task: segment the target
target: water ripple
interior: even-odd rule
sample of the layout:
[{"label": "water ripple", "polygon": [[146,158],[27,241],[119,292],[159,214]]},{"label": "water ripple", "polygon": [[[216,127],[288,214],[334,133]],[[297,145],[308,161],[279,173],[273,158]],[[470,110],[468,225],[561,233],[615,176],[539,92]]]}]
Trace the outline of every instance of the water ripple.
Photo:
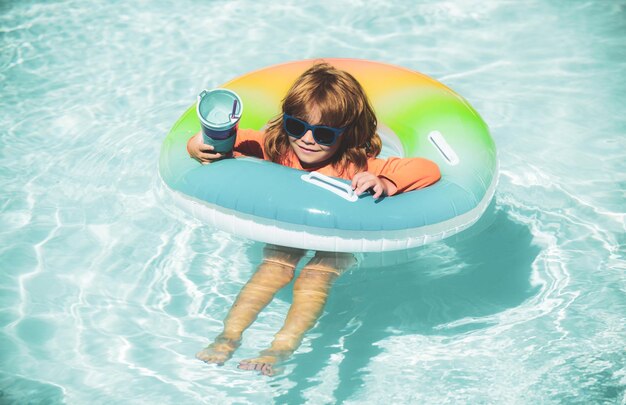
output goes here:
[{"label": "water ripple", "polygon": [[[0,4],[0,190],[0,365],[0,394],[10,401],[47,399],[49,403],[357,403],[401,402],[416,403],[618,403],[626,400],[624,342],[626,319],[625,209],[626,159],[624,144],[626,87],[625,7],[623,2],[584,2],[532,1],[523,5],[507,1],[381,2],[254,3],[249,1],[209,2],[160,0],[145,7],[123,2],[31,1]],[[156,175],[156,163],[163,136],[201,89],[213,87],[245,72],[288,60],[333,56],[363,58],[398,64],[433,76],[463,95],[486,119],[497,142],[502,173],[494,205],[477,226],[454,239],[394,255],[370,255],[336,283],[322,318],[287,365],[285,374],[269,380],[237,370],[235,360],[220,368],[195,361],[193,354],[219,332],[229,307],[261,258],[262,246],[206,227],[175,207]],[[280,292],[247,333],[235,359],[251,357],[270,343],[292,301],[290,288]]]}]

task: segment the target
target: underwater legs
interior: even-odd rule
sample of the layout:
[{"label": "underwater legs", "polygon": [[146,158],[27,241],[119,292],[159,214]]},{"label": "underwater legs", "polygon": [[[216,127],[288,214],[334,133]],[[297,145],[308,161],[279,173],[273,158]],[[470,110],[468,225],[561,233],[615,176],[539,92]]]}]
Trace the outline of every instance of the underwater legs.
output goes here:
[{"label": "underwater legs", "polygon": [[288,358],[299,346],[305,333],[314,325],[321,314],[327,299],[330,288],[337,277],[355,263],[354,255],[343,253],[318,252],[304,268],[294,284],[293,303],[289,310],[284,324],[280,331],[276,334],[270,348],[262,351],[259,357],[242,361],[239,365],[240,369],[259,371],[266,375],[272,375],[276,372],[274,365]]},{"label": "underwater legs", "polygon": [[261,310],[272,300],[276,292],[282,288],[293,279],[294,269],[305,252],[304,250],[267,245],[264,250],[264,259],[255,273],[242,289],[224,321],[224,330],[215,339],[213,343],[196,354],[197,358],[208,363],[215,363],[221,365],[232,356],[233,352],[239,347],[242,334],[245,329],[249,327],[256,318]]}]

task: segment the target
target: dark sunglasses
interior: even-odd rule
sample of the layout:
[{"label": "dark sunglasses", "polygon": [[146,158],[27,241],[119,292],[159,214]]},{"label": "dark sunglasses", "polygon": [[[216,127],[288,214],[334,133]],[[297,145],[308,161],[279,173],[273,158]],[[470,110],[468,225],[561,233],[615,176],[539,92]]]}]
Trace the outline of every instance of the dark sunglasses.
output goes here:
[{"label": "dark sunglasses", "polygon": [[285,113],[283,116],[283,125],[285,130],[289,136],[299,139],[309,130],[311,130],[315,142],[321,145],[330,146],[334,144],[339,136],[343,133],[346,128],[336,128],[318,125],[311,125],[304,121],[296,118]]}]

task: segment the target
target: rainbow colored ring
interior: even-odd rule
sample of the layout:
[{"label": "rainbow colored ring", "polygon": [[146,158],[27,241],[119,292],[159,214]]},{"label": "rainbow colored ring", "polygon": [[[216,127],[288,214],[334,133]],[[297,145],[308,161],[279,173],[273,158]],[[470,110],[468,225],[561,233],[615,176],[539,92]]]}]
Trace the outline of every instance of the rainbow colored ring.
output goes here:
[{"label": "rainbow colored ring", "polygon": [[[254,240],[286,246],[325,251],[358,252],[377,252],[407,249],[445,238],[469,227],[483,214],[494,194],[498,175],[498,166],[495,145],[486,124],[466,100],[439,82],[422,74],[400,67],[371,61],[347,59],[324,59],[329,63],[354,75],[364,87],[372,103],[380,123],[379,130],[386,155],[425,157],[437,163],[442,173],[442,179],[430,187],[385,198],[377,203],[367,194],[352,202],[302,179],[304,172],[259,159],[248,157],[224,160],[204,166],[189,157],[186,150],[186,141],[201,128],[193,105],[187,110],[171,129],[162,146],[159,164],[160,176],[180,207],[208,225]],[[273,66],[243,75],[221,86],[233,90],[241,97],[247,111],[240,120],[240,128],[262,129],[271,118],[280,113],[281,101],[295,79],[316,61],[306,60]]]}]

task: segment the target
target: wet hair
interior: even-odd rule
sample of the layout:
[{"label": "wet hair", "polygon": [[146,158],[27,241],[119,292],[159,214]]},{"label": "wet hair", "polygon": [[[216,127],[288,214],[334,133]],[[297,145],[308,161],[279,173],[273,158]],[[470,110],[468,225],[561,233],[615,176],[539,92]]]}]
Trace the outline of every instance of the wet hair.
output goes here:
[{"label": "wet hair", "polygon": [[325,62],[318,62],[299,76],[289,90],[282,102],[282,113],[271,120],[266,130],[265,141],[265,150],[270,160],[277,163],[284,163],[290,152],[289,138],[283,127],[283,113],[309,121],[311,114],[311,110],[316,107],[320,114],[320,120],[317,124],[346,129],[337,141],[340,145],[330,163],[338,173],[351,176],[367,168],[367,159],[378,155],[381,151],[382,141],[376,132],[377,122],[375,114],[364,90],[358,81],[349,73],[336,68]]}]

